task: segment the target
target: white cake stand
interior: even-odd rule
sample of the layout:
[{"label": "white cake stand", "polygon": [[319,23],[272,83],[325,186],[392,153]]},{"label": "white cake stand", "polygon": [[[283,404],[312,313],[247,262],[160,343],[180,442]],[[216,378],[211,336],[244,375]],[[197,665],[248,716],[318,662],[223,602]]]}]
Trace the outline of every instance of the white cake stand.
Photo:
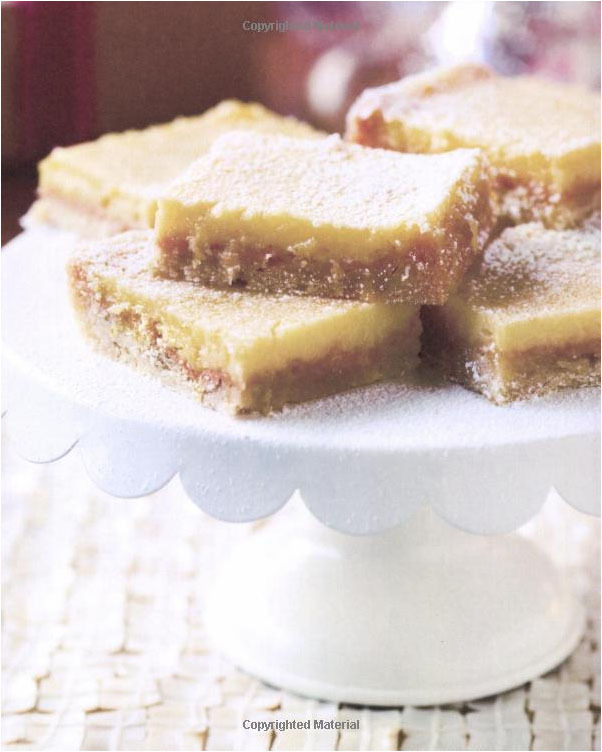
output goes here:
[{"label": "white cake stand", "polygon": [[598,511],[599,402],[597,390],[584,390],[500,408],[458,387],[384,384],[294,408],[269,418],[236,420],[208,410],[152,379],[94,353],[78,334],[66,297],[64,266],[74,240],[68,235],[41,229],[24,232],[3,253],[4,394],[11,438],[22,455],[34,461],[53,461],[76,446],[93,481],[116,496],[133,497],[156,491],[177,472],[189,497],[207,512],[223,520],[248,521],[274,514],[298,490],[309,511],[276,520],[250,537],[225,566],[208,604],[208,627],[223,651],[242,667],[272,683],[319,698],[373,705],[429,704],[459,701],[502,691],[550,670],[573,650],[583,629],[583,611],[562,576],[533,545],[513,531],[537,513],[552,485],[574,507],[591,514]]}]

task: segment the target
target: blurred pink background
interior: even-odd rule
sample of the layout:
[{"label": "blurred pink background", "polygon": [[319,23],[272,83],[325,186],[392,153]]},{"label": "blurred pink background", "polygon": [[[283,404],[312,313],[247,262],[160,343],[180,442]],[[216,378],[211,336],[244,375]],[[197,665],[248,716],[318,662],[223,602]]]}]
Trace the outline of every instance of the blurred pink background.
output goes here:
[{"label": "blurred pink background", "polygon": [[36,179],[34,164],[54,146],[86,140],[107,132],[168,120],[178,115],[199,113],[227,96],[259,101],[283,114],[294,114],[330,130],[340,130],[347,106],[364,87],[385,83],[432,65],[466,59],[482,59],[505,74],[532,72],[600,88],[600,3],[596,2],[315,2],[3,2],[2,7],[2,114],[3,244],[18,231],[18,219],[33,199]]}]

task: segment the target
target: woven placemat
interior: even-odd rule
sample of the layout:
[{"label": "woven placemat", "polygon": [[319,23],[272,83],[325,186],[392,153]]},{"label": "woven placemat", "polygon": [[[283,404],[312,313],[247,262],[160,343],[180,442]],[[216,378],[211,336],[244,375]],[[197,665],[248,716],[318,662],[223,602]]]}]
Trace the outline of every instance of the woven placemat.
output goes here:
[{"label": "woven placemat", "polygon": [[[525,533],[537,537],[571,574],[588,607],[588,631],[574,654],[557,670],[517,690],[487,700],[443,708],[357,709],[309,700],[267,686],[242,673],[210,650],[203,627],[203,592],[221,558],[245,536],[252,535],[255,526],[222,524],[203,515],[184,495],[177,480],[155,495],[137,500],[116,500],[98,491],[86,477],[76,452],[54,465],[34,466],[15,457],[7,446],[4,455],[3,534],[3,642],[2,745],[5,750],[481,750],[600,750],[600,679],[599,524],[551,498],[539,518],[528,525]],[[359,729],[245,730],[243,723],[286,719],[360,720]]]}]

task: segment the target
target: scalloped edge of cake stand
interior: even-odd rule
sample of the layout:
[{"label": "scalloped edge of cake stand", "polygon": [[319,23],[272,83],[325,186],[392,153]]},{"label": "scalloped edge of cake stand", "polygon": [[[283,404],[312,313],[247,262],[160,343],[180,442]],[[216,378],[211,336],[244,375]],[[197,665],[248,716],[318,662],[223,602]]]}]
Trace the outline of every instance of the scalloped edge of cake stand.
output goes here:
[{"label": "scalloped edge of cake stand", "polygon": [[351,534],[374,534],[408,521],[420,505],[428,505],[448,522],[469,532],[492,533],[512,531],[538,513],[552,485],[562,497],[582,512],[599,512],[599,429],[594,418],[600,395],[589,390],[504,408],[493,407],[483,398],[459,388],[381,384],[295,407],[267,419],[235,419],[214,413],[153,379],[95,353],[78,332],[67,296],[65,262],[74,240],[70,235],[38,229],[18,236],[3,253],[3,369],[3,397],[8,408],[7,428],[18,452],[34,462],[53,461],[76,447],[93,481],[108,493],[127,498],[153,493],[178,473],[187,495],[208,514],[229,521],[249,521],[268,516],[283,506],[295,490],[300,490],[307,507],[324,525]]},{"label": "scalloped edge of cake stand", "polygon": [[564,437],[558,440],[490,447],[401,454],[278,444],[249,438],[242,421],[239,435],[220,436],[205,430],[196,436],[109,415],[79,405],[67,396],[54,394],[21,371],[8,377],[13,368],[5,363],[4,390],[8,405],[3,424],[18,454],[33,462],[51,462],[76,449],[89,475],[99,488],[117,497],[132,498],[154,493],[178,474],[187,496],[205,512],[223,521],[248,522],[266,517],[281,509],[297,490],[312,514],[329,528],[355,535],[375,534],[404,523],[423,505],[429,505],[441,518],[460,529],[473,533],[490,534],[514,531],[538,513],[552,487],[573,507],[587,514],[600,514],[599,438],[594,435]]}]

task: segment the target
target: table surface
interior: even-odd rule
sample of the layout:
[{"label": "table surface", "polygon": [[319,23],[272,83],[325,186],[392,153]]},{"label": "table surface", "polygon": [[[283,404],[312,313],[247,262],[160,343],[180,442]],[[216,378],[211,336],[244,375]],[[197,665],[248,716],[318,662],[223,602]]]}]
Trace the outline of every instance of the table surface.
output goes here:
[{"label": "table surface", "polygon": [[[525,532],[539,539],[565,566],[588,604],[587,633],[574,654],[556,671],[505,695],[457,706],[422,709],[408,707],[386,710],[346,707],[301,698],[266,685],[238,671],[210,650],[203,627],[204,588],[227,550],[257,529],[257,525],[220,523],[202,514],[185,496],[176,480],[155,495],[132,501],[117,500],[98,491],[85,475],[76,451],[54,465],[31,465],[13,455],[9,445],[4,453],[3,534],[3,748],[7,750],[169,750],[320,749],[545,750],[600,749],[600,686],[599,523],[551,499]],[[359,730],[244,731],[242,722],[313,718],[361,721]],[[288,506],[279,514],[295,514],[294,506]]]}]

